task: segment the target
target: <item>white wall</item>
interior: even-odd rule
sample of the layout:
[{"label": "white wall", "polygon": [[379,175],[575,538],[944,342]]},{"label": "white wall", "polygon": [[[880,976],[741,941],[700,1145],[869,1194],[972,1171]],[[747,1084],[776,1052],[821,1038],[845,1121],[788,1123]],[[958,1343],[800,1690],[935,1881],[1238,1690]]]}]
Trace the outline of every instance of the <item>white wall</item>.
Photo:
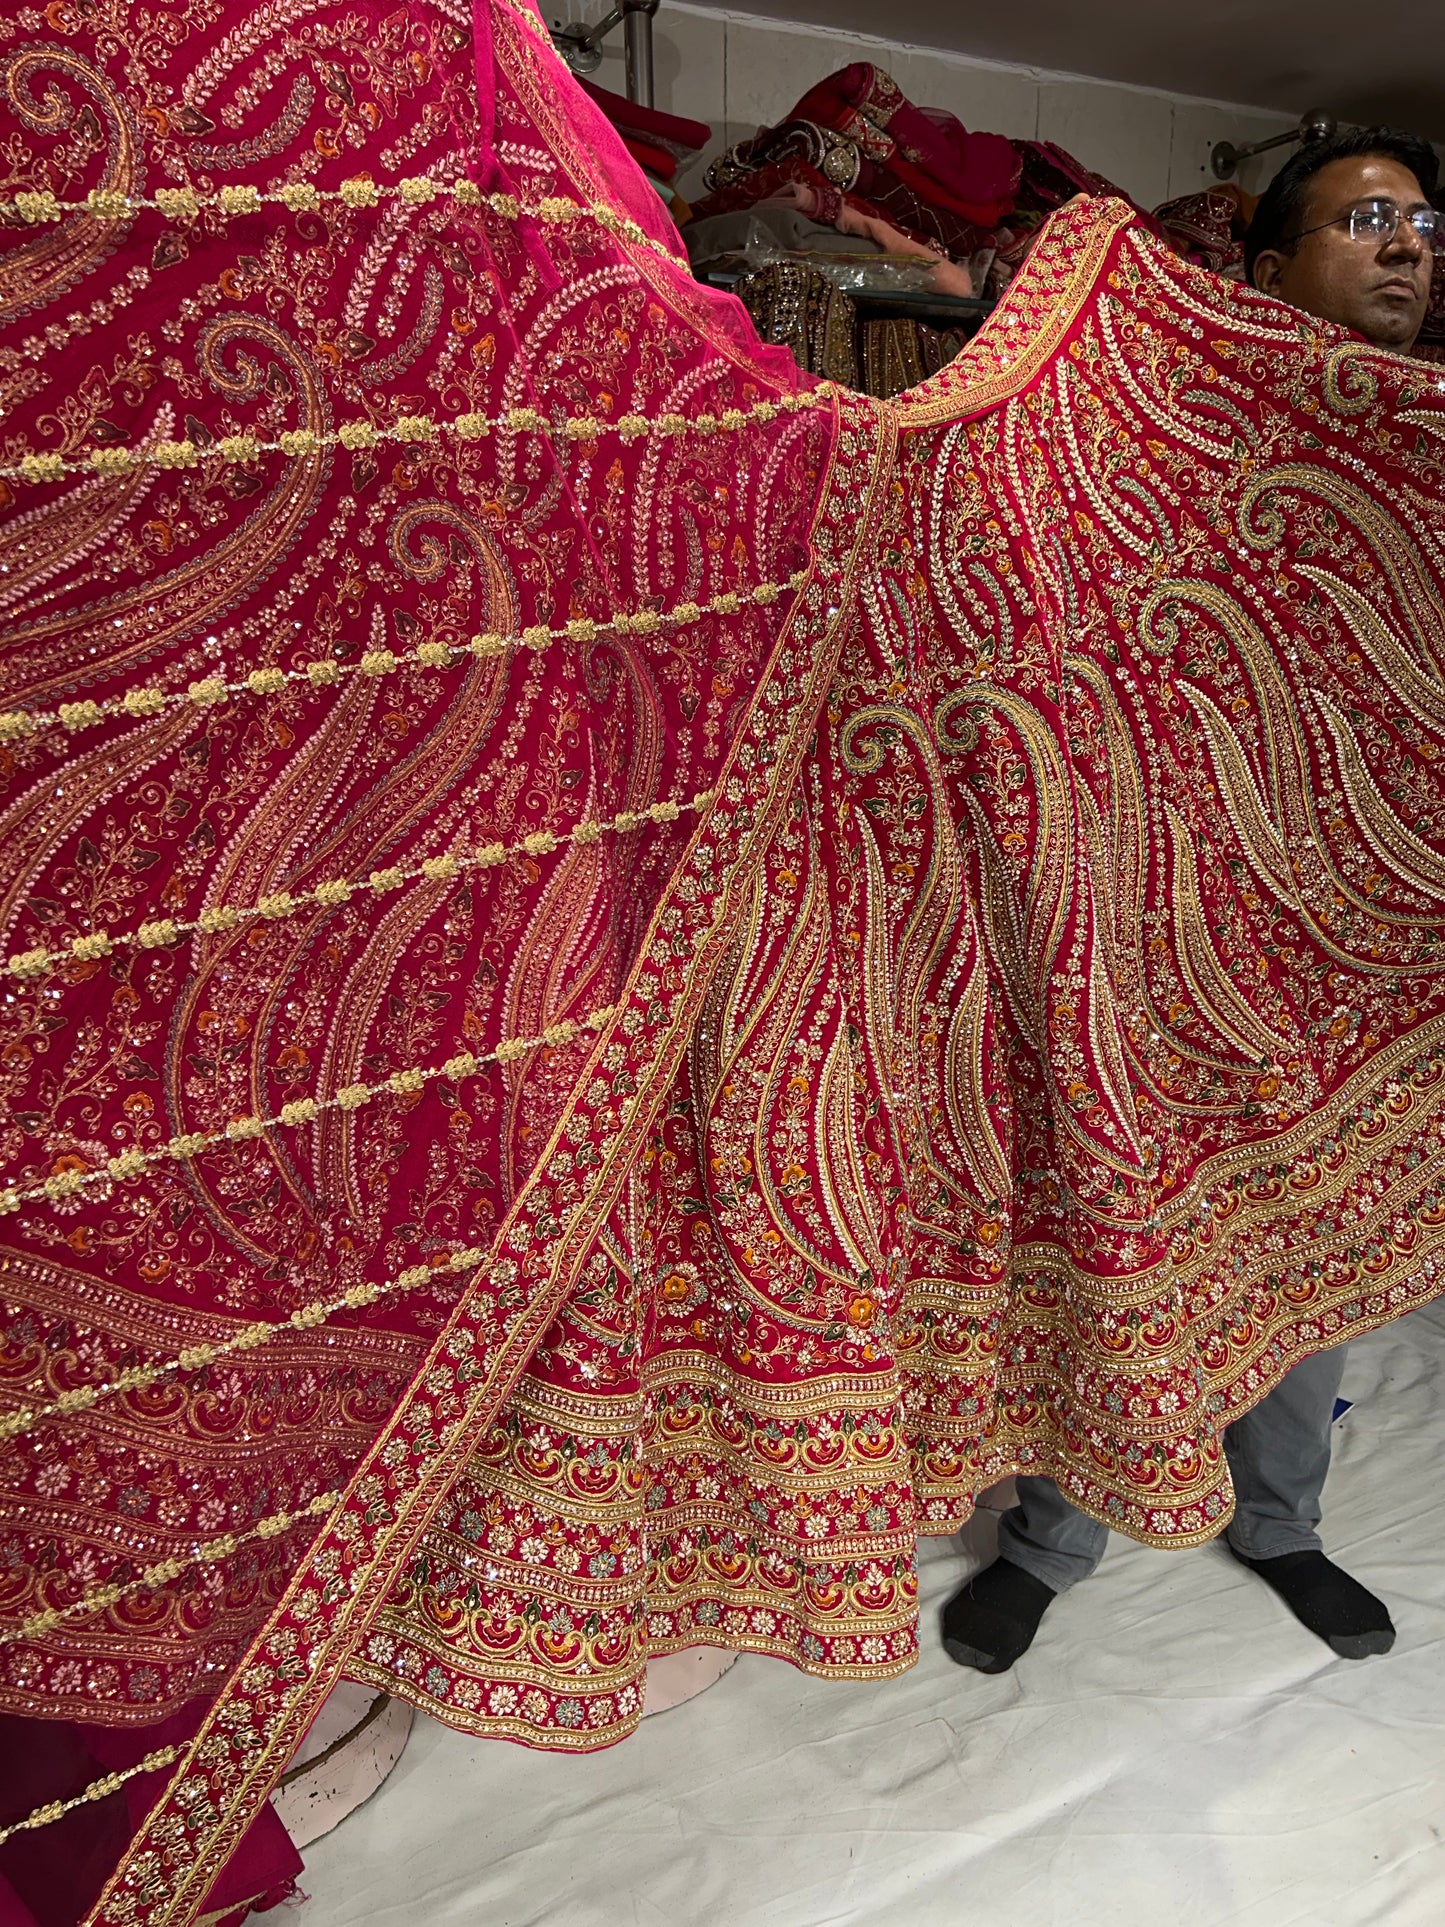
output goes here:
[{"label": "white wall", "polygon": [[[663,0],[654,28],[655,103],[660,108],[712,124],[717,137],[705,157],[781,117],[812,83],[849,62],[870,60],[890,72],[911,101],[953,111],[968,129],[1057,142],[1085,165],[1116,182],[1146,207],[1211,183],[1209,152],[1221,138],[1241,145],[1285,130],[1297,117],[1253,107],[1205,101],[1042,70],[969,59],[966,55],[688,6],[677,0]],[[1245,189],[1256,193],[1291,150],[1279,149],[1245,164],[1238,177]],[[624,92],[621,29],[610,36],[597,83]],[[575,16],[595,21],[608,10],[609,0],[573,0]],[[700,167],[679,178],[682,192],[701,193]]]}]

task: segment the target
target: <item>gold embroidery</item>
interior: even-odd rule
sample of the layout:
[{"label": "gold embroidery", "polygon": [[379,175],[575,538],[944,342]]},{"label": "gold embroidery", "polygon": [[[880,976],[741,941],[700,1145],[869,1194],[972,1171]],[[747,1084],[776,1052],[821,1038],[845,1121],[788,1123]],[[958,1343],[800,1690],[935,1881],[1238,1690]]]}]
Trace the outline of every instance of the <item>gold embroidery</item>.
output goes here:
[{"label": "gold embroidery", "polygon": [[996,406],[1024,390],[1045,365],[1095,289],[1099,269],[1119,230],[1134,220],[1133,210],[1121,201],[1094,202],[1094,218],[1085,236],[1067,235],[1064,223],[1051,224],[1053,232],[1043,232],[986,324],[942,371],[892,403],[904,431],[946,426]]},{"label": "gold embroidery", "polygon": [[165,439],[131,446],[108,444],[83,450],[77,458],[53,452],[32,452],[8,467],[0,467],[0,479],[34,484],[62,481],[73,475],[109,477],[130,474],[149,465],[165,469],[195,469],[209,460],[224,466],[246,465],[274,452],[295,460],[337,447],[352,452],[391,442],[407,445],[433,443],[449,436],[466,445],[482,441],[493,433],[529,434],[567,443],[593,443],[615,433],[626,445],[653,436],[665,439],[733,433],[830,403],[831,391],[827,383],[813,389],[785,394],[747,406],[690,416],[673,411],[654,418],[632,413],[613,420],[593,415],[549,416],[533,407],[516,407],[492,418],[472,410],[441,422],[429,416],[399,416],[387,424],[357,419],[332,430],[295,429],[268,441],[249,433],[228,434],[209,442]]},{"label": "gold embroidery", "polygon": [[55,712],[0,712],[0,742],[23,739],[57,723],[72,734],[118,716],[149,717],[186,704],[207,710],[236,695],[276,696],[304,683],[314,688],[330,687],[355,674],[374,679],[406,668],[445,669],[467,660],[500,658],[522,648],[535,653],[561,640],[584,646],[603,633],[648,635],[697,623],[712,615],[732,616],[749,606],[769,607],[785,593],[800,587],[809,572],[797,569],[784,580],[720,592],[704,602],[689,600],[661,612],[645,609],[598,618],[578,616],[559,626],[533,625],[511,635],[490,631],[477,634],[467,643],[423,642],[410,652],[370,649],[352,663],[323,658],[289,670],[273,666],[248,671],[231,680],[216,675],[192,682],[185,691],[164,691],[149,684],[101,702],[86,700],[60,705]]},{"label": "gold embroidery", "polygon": [[43,977],[69,963],[92,961],[127,946],[148,949],[172,945],[191,935],[230,931],[255,918],[278,922],[310,908],[336,908],[359,892],[390,893],[411,882],[448,882],[473,869],[491,869],[514,857],[547,855],[570,844],[593,845],[609,834],[631,832],[647,823],[662,824],[677,820],[681,812],[703,810],[713,799],[713,791],[703,791],[688,800],[662,800],[640,811],[623,812],[611,820],[578,823],[566,831],[532,831],[512,845],[494,842],[469,851],[448,853],[423,859],[413,866],[400,865],[372,871],[367,878],[329,880],[301,893],[272,893],[252,906],[213,906],[189,920],[166,918],[149,921],[130,932],[91,931],[72,940],[66,951],[37,948],[10,956],[6,968],[11,976],[27,981]]},{"label": "gold embroidery", "polygon": [[76,1386],[46,1403],[0,1415],[0,1440],[24,1436],[52,1417],[68,1417],[92,1408],[108,1396],[146,1389],[176,1372],[200,1371],[223,1358],[250,1352],[288,1334],[315,1330],[343,1311],[362,1309],[383,1300],[434,1284],[449,1274],[467,1273],[486,1261],[485,1251],[464,1249],[441,1261],[409,1267],[390,1280],[356,1286],[329,1300],[315,1300],[297,1308],[282,1323],[255,1322],[242,1327],[227,1339],[195,1344],[174,1356],[152,1364],[127,1367],[111,1379]]},{"label": "gold embroidery", "polygon": [[1194,1010],[1240,1053],[1246,1063],[1267,1066],[1290,1052],[1289,1040],[1271,1031],[1233,984],[1221,964],[1208,927],[1199,882],[1194,842],[1180,813],[1169,805],[1165,811],[1175,848],[1173,872],[1176,948],[1183,977],[1191,992]]},{"label": "gold embroidery", "polygon": [[52,1824],[79,1807],[105,1799],[136,1777],[173,1764],[182,1757],[185,1750],[180,1744],[152,1751],[130,1767],[110,1773],[90,1783],[78,1793],[65,1800],[48,1803],[33,1810],[23,1818],[0,1829],[0,1846],[19,1833]]},{"label": "gold embroidery", "polygon": [[198,1565],[216,1564],[231,1558],[241,1545],[278,1537],[299,1523],[331,1513],[343,1496],[339,1490],[320,1493],[300,1508],[267,1516],[239,1532],[224,1534],[196,1546],[190,1556],[156,1562],[131,1579],[94,1588],[67,1606],[48,1609],[0,1630],[0,1646],[32,1640],[77,1617],[104,1610],[138,1593],[154,1591]]},{"label": "gold embroidery", "polygon": [[320,189],[309,183],[288,183],[276,189],[261,190],[249,185],[224,185],[208,190],[186,188],[163,190],[148,198],[114,189],[95,189],[80,201],[59,199],[50,190],[22,191],[0,205],[0,213],[9,213],[25,226],[60,222],[68,215],[82,215],[98,223],[120,223],[145,210],[156,210],[171,218],[192,219],[204,211],[234,219],[258,213],[270,205],[292,211],[310,211],[330,201],[357,210],[372,208],[391,198],[407,206],[425,206],[438,199],[449,199],[460,209],[487,209],[506,221],[532,219],[552,227],[590,220],[618,238],[650,248],[672,261],[677,257],[609,203],[583,203],[562,195],[550,195],[531,203],[503,193],[484,194],[470,179],[441,181],[428,176],[413,176],[394,183],[377,183],[366,177],[352,177],[333,189]]},{"label": "gold embroidery", "polygon": [[1345,791],[1367,841],[1395,878],[1429,898],[1445,901],[1445,857],[1401,823],[1397,812],[1379,792],[1346,716],[1318,689],[1312,694],[1332,733],[1339,757]]},{"label": "gold embroidery", "polygon": [[292,1100],[272,1117],[251,1116],[233,1119],[223,1129],[183,1133],[148,1151],[134,1148],[109,1159],[105,1165],[88,1169],[70,1168],[51,1175],[41,1184],[24,1188],[0,1181],[0,1214],[18,1211],[25,1203],[48,1201],[53,1204],[78,1195],[95,1182],[132,1180],[152,1165],[168,1160],[183,1162],[226,1143],[256,1139],[277,1127],[294,1128],[313,1122],[326,1111],[355,1111],[382,1094],[409,1094],[419,1091],[428,1080],[469,1078],[488,1065],[512,1063],[541,1047],[557,1048],[593,1030],[604,1029],[613,1014],[613,1005],[596,1008],[583,1018],[552,1025],[535,1037],[506,1039],[487,1054],[458,1053],[439,1065],[398,1069],[376,1083],[359,1083],[344,1087],[328,1098]]}]

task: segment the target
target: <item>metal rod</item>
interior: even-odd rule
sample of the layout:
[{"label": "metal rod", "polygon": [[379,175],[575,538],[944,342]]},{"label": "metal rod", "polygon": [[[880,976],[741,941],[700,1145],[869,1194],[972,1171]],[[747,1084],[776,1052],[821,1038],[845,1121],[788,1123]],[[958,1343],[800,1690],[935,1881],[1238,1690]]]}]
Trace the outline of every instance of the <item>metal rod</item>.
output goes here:
[{"label": "metal rod", "polygon": [[628,98],[635,103],[651,108],[654,104],[653,51],[653,18],[658,10],[659,0],[620,0],[624,27],[625,85]]},{"label": "metal rod", "polygon": [[1211,152],[1211,165],[1216,178],[1226,181],[1234,174],[1241,162],[1256,155],[1293,142],[1308,143],[1331,136],[1336,130],[1336,122],[1330,115],[1318,110],[1312,110],[1301,117],[1298,127],[1263,141],[1241,146],[1225,141],[1217,143]]},{"label": "metal rod", "polygon": [[589,51],[599,51],[603,40],[625,17],[625,9],[619,5],[612,8],[586,35],[581,44]]},{"label": "metal rod", "polygon": [[623,20],[623,11],[618,5],[601,20],[591,27],[582,22],[571,22],[563,27],[552,27],[550,33],[553,41],[563,52],[569,63],[580,57],[585,63],[580,71],[594,71],[601,58],[601,42],[609,32]]}]

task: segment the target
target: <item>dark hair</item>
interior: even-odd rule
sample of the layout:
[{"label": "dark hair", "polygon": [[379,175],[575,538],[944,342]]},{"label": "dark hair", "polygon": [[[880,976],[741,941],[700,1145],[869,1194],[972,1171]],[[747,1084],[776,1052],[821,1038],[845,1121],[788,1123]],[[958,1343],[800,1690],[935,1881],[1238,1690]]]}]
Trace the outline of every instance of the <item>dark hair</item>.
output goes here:
[{"label": "dark hair", "polygon": [[1348,128],[1328,137],[1306,143],[1279,169],[1259,200],[1245,238],[1245,278],[1253,285],[1256,258],[1266,250],[1289,251],[1303,218],[1309,182],[1323,168],[1335,160],[1378,156],[1395,160],[1414,174],[1426,199],[1433,203],[1439,179],[1439,162],[1431,145],[1411,133],[1382,126]]}]

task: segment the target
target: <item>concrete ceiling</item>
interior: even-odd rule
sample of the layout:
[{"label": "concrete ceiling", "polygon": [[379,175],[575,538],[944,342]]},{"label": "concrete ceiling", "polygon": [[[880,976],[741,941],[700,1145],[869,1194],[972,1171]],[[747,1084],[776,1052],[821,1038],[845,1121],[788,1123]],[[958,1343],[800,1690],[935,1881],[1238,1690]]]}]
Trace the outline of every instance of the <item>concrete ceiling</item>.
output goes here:
[{"label": "concrete ceiling", "polygon": [[1296,114],[1317,106],[1347,120],[1401,124],[1435,140],[1445,139],[1445,8],[1435,0],[1190,0],[933,0],[744,0],[693,0],[694,4],[807,22],[1007,62],[1035,66]]}]

